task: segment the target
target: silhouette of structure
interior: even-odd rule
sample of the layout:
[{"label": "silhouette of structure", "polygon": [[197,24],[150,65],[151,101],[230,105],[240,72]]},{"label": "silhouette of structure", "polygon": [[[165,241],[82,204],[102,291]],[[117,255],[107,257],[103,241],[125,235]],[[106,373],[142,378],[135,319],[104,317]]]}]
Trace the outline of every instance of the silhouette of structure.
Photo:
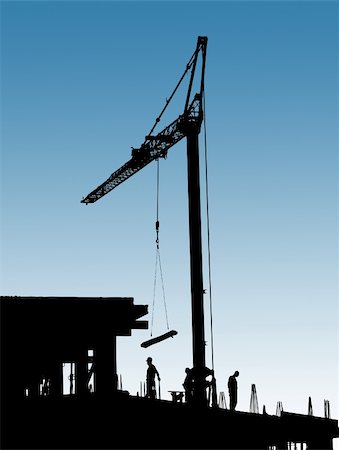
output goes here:
[{"label": "silhouette of structure", "polygon": [[259,414],[259,408],[257,396],[256,388],[255,384],[252,384],[251,389],[250,409],[251,414],[252,413]]},{"label": "silhouette of structure", "polygon": [[[187,138],[188,193],[190,246],[193,378],[192,402],[170,401],[146,397],[145,382],[140,387],[140,395],[132,396],[118,385],[116,350],[118,336],[129,336],[133,329],[147,329],[148,323],[140,319],[147,313],[147,305],[135,305],[132,298],[1,297],[1,393],[2,403],[1,426],[1,448],[12,449],[184,449],[286,449],[297,443],[310,450],[332,450],[332,439],[339,436],[338,421],[329,419],[329,407],[326,418],[294,414],[279,410],[279,416],[235,411],[236,400],[234,395],[229,410],[217,405],[214,372],[205,366],[205,354],[199,168],[199,150],[198,139],[203,116],[204,78],[207,38],[200,36],[194,53],[186,67],[184,75],[190,70],[191,75],[183,114],[156,135],[152,135],[155,125],[139,149],[133,149],[131,159],[81,201],[86,204],[95,202],[152,161],[166,156],[169,149],[183,138]],[[202,58],[199,91],[190,99],[199,54]],[[70,367],[69,392],[65,393],[63,365]],[[214,385],[214,400],[210,406],[207,392],[212,384],[205,379],[211,374]],[[157,119],[156,125],[182,80],[183,76]],[[150,439],[148,429],[156,430]],[[222,395],[220,404],[227,405]],[[193,427],[188,430],[187,423],[192,423]]]},{"label": "silhouette of structure", "polygon": [[219,408],[227,409],[226,398],[225,399],[225,394],[222,390],[219,394],[219,399],[218,404]]},{"label": "silhouette of structure", "polygon": [[281,401],[278,401],[277,404],[276,410],[276,414],[278,417],[282,417],[281,416],[283,412],[283,406]]},{"label": "silhouette of structure", "polygon": [[[121,389],[122,382],[118,383],[116,354],[118,336],[129,336],[134,329],[147,329],[147,322],[141,319],[147,312],[147,305],[135,305],[132,298],[101,298],[1,297],[1,449],[157,449],[161,448],[230,449],[267,449],[273,446],[277,449],[286,449],[288,442],[306,442],[309,449],[332,449],[331,439],[339,435],[337,420],[282,412],[280,416],[256,414],[228,410],[221,407],[200,405],[134,396]],[[74,386],[73,394],[65,392],[63,366],[65,362],[73,364]],[[150,426],[156,431],[150,441],[148,430]],[[187,423],[194,423],[193,431],[187,432]]]},{"label": "silhouette of structure", "polygon": [[329,400],[324,400],[324,414],[325,418],[331,419],[329,418],[331,418],[330,411],[330,405]]}]

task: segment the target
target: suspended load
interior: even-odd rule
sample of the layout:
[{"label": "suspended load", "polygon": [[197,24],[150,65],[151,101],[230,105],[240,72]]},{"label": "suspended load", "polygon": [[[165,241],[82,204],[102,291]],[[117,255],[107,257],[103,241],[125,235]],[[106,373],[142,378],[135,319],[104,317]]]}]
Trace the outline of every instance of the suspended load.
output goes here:
[{"label": "suspended load", "polygon": [[141,347],[146,348],[152,345],[162,341],[170,337],[174,338],[173,337],[173,336],[178,334],[177,331],[173,330],[159,336],[148,340],[141,343]]}]

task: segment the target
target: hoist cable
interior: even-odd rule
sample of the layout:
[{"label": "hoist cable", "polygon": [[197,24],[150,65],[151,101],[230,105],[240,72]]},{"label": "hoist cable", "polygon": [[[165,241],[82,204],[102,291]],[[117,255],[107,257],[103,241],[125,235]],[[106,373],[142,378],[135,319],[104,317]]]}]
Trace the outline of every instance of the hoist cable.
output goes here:
[{"label": "hoist cable", "polygon": [[157,275],[158,257],[159,235],[159,177],[159,158],[155,161],[157,162],[156,185],[156,246],[155,269],[154,275],[153,292],[152,312],[151,325],[151,329],[150,334],[152,337],[153,329],[154,314],[155,306],[156,289],[157,279]]},{"label": "hoist cable", "polygon": [[156,233],[157,235],[156,240],[157,246],[158,248],[159,238],[159,204],[160,178],[160,163],[158,158],[157,161],[157,172],[156,191]]},{"label": "hoist cable", "polygon": [[152,337],[154,316],[156,293],[157,277],[158,271],[158,267],[159,267],[162,289],[163,298],[165,313],[166,317],[167,329],[169,329],[169,325],[167,309],[165,293],[163,274],[162,270],[160,253],[159,238],[159,230],[160,226],[159,217],[159,203],[160,181],[160,166],[159,159],[157,159],[156,184],[156,247],[155,270],[154,274],[153,297],[152,309],[151,330],[151,335]]},{"label": "hoist cable", "polygon": [[151,326],[150,334],[152,337],[153,329],[154,314],[155,306],[156,286],[157,274],[157,270],[158,256],[156,252],[155,267],[154,277],[153,292],[153,298],[152,307]]},{"label": "hoist cable", "polygon": [[210,237],[210,231],[209,208],[209,203],[208,180],[208,168],[207,145],[206,117],[205,93],[203,92],[203,102],[204,124],[204,144],[205,166],[205,185],[206,207],[207,235],[208,257],[208,267],[209,289],[210,311],[210,322],[211,344],[211,356],[212,370],[214,370],[214,348],[213,325],[213,320],[212,297],[212,287],[211,272]]},{"label": "hoist cable", "polygon": [[167,329],[169,329],[168,315],[167,310],[166,300],[165,293],[163,277],[161,262],[160,255],[160,251],[158,247],[158,256],[160,273],[161,277],[162,287],[163,298],[164,304],[165,313],[166,317]]}]

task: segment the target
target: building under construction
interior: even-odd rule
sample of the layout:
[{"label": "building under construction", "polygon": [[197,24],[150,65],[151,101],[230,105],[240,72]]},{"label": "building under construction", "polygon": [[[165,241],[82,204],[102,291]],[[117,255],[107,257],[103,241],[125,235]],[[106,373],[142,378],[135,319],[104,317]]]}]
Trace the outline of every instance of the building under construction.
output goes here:
[{"label": "building under construction", "polygon": [[[206,368],[203,296],[200,189],[199,174],[199,134],[204,115],[204,75],[206,59],[207,37],[199,36],[196,48],[179,82],[140,148],[132,150],[131,159],[116,171],[103,183],[80,201],[85,204],[94,203],[148,164],[165,157],[170,148],[183,139],[187,139],[187,160],[191,285],[193,387],[191,401],[184,401],[181,395],[173,395],[172,401],[130,395],[127,391],[119,390],[116,355],[117,337],[131,335],[133,329],[148,329],[148,323],[141,318],[148,313],[148,305],[135,305],[132,298],[1,297],[1,447],[9,449],[64,449],[165,448],[301,450],[311,449],[328,450],[333,448],[332,439],[339,436],[338,422],[328,416],[323,418],[280,411],[279,415],[261,414],[257,411],[246,413],[226,409],[216,403],[216,394],[210,399],[208,393],[213,385],[206,382],[207,375],[212,373]],[[153,134],[155,128],[181,82],[187,73],[191,73],[183,114],[157,134]],[[201,61],[201,73],[197,92],[191,96],[199,57]],[[63,368],[66,364],[69,369],[69,391],[65,392],[63,385]],[[151,341],[157,342],[177,332],[173,331]],[[159,221],[157,216],[156,229],[158,245]]]},{"label": "building under construction", "polygon": [[[134,329],[146,329],[148,324],[141,319],[147,312],[147,306],[134,304],[132,298],[105,298],[1,297],[1,449],[70,449],[157,448],[284,449],[332,449],[332,438],[339,436],[338,421],[332,419],[281,412],[280,416],[232,411],[208,402],[204,405],[187,404],[184,400],[170,401],[134,396],[118,388],[116,349],[118,336],[129,336]],[[70,364],[74,375],[72,388],[66,394],[63,388],[63,366]]]}]

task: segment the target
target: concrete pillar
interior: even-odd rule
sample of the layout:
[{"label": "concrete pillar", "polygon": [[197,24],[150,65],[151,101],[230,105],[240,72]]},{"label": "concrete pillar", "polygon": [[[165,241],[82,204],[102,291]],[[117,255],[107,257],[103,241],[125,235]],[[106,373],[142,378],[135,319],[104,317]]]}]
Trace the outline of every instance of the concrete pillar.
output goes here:
[{"label": "concrete pillar", "polygon": [[116,336],[105,336],[98,340],[95,350],[95,358],[96,380],[96,391],[98,395],[108,395],[116,392],[117,388],[116,358]]},{"label": "concrete pillar", "polygon": [[50,368],[49,375],[50,373],[50,396],[55,397],[61,397],[62,395],[62,387],[63,383],[62,379],[63,375],[62,366],[62,362],[60,361],[55,361],[55,363]]},{"label": "concrete pillar", "polygon": [[76,368],[75,372],[76,380],[76,395],[80,397],[84,397],[88,394],[87,383],[87,364],[88,354],[87,356],[88,351],[87,347],[81,347],[78,351],[76,357]]}]

